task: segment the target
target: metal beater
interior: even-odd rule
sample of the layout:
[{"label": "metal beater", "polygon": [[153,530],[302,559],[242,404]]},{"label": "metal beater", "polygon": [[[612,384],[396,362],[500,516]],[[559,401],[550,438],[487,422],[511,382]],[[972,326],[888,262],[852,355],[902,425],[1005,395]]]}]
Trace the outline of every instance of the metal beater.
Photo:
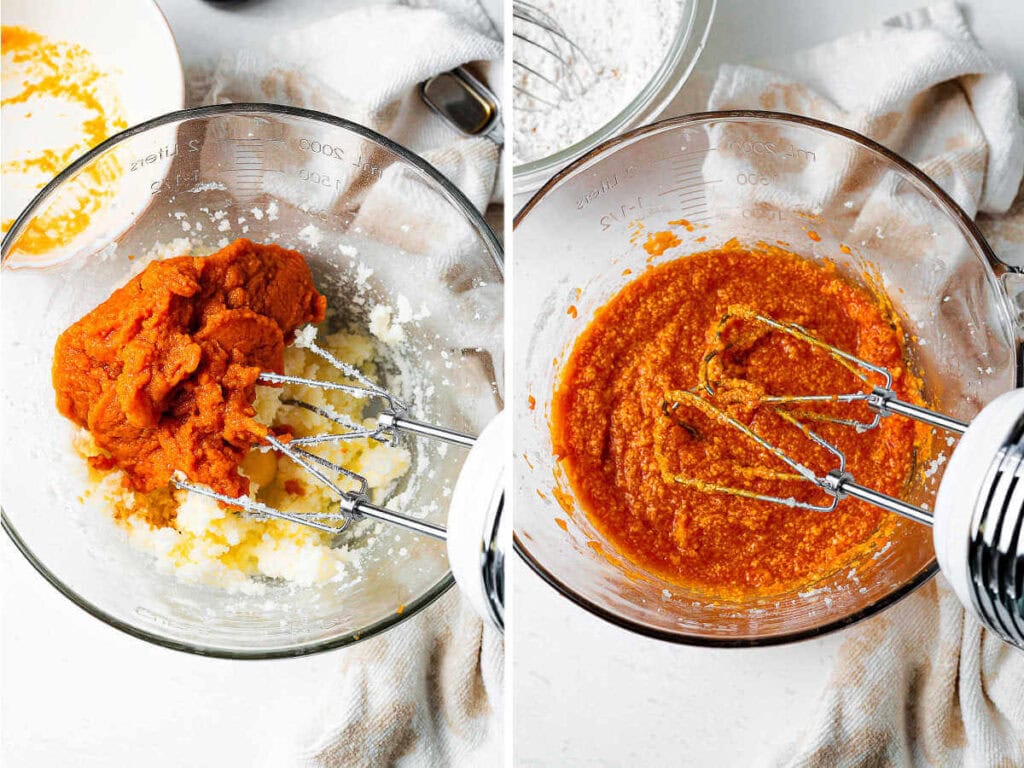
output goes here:
[{"label": "metal beater", "polygon": [[[376,401],[380,407],[372,427],[362,426],[343,414],[296,399],[282,399],[284,404],[303,408],[342,428],[341,432],[331,432],[284,441],[269,432],[265,438],[268,447],[296,463],[339,498],[338,511],[285,512],[247,497],[232,497],[177,477],[171,480],[176,487],[222,502],[255,519],[276,518],[334,535],[342,534],[352,523],[364,518],[380,520],[446,542],[450,565],[460,587],[483,617],[503,629],[503,532],[508,520],[503,518],[503,494],[504,420],[500,413],[478,437],[410,417],[407,404],[350,364],[344,362],[300,333],[294,343],[323,359],[353,383],[337,383],[262,371],[258,380],[265,384],[289,384],[343,392],[362,399]],[[364,477],[307,449],[313,446],[330,442],[372,439],[396,445],[404,434],[444,441],[471,449],[452,495],[447,528],[371,503],[368,494],[368,483]],[[333,476],[347,479],[354,489],[344,489]]]},{"label": "metal beater", "polygon": [[[715,345],[706,353],[699,370],[699,385],[691,390],[666,392],[662,412],[685,428],[694,429],[679,414],[686,405],[730,427],[781,461],[791,472],[762,471],[759,478],[810,482],[832,498],[829,503],[820,505],[709,482],[665,470],[666,479],[704,491],[744,497],[794,507],[829,513],[844,497],[851,497],[932,527],[938,562],[964,605],[1008,643],[1024,649],[1024,389],[1007,393],[986,406],[970,424],[899,399],[893,391],[891,373],[827,343],[797,324],[781,322],[746,308],[733,307],[721,318],[714,331]],[[734,321],[752,323],[758,333],[780,332],[823,351],[858,377],[867,390],[835,394],[784,396],[750,394],[747,403],[771,407],[774,412],[836,458],[836,467],[823,474],[811,470],[715,403],[720,394],[721,355],[731,347],[725,340],[725,328]],[[810,421],[825,421],[864,431],[877,427],[882,419],[895,413],[962,436],[940,484],[934,513],[859,484],[846,469],[846,458],[840,449],[807,426]],[[799,410],[801,405],[863,402],[873,411],[873,419],[864,421]]]},{"label": "metal beater", "polygon": [[542,111],[558,107],[561,103],[578,98],[590,88],[597,79],[597,71],[587,55],[565,31],[559,22],[549,13],[528,2],[517,0],[513,4],[513,67],[517,74],[513,79],[514,107],[527,111]]}]

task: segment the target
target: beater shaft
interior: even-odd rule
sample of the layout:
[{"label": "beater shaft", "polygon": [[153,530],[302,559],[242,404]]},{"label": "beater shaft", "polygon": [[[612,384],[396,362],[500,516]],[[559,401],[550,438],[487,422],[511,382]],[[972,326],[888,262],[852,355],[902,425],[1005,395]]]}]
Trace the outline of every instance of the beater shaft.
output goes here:
[{"label": "beater shaft", "polygon": [[468,448],[474,445],[476,438],[469,434],[425,422],[402,415],[386,412],[378,416],[377,422],[382,428],[398,430],[424,437],[437,439],[450,443],[463,446]]},{"label": "beater shaft", "polygon": [[[177,487],[221,502],[227,505],[242,508],[250,517],[279,519],[312,528],[325,533],[336,534],[346,529],[350,522],[361,517],[368,517],[400,526],[442,541],[446,539],[447,533],[444,527],[396,512],[361,499],[353,500],[351,508],[342,513],[289,513],[244,497],[233,497],[218,493],[207,487],[176,479],[172,483]],[[341,525],[329,525],[321,521],[325,519],[342,523]]]},{"label": "beater shaft", "polygon": [[846,473],[832,472],[825,476],[825,481],[822,486],[825,491],[840,499],[847,496],[863,501],[877,507],[923,524],[932,525],[933,519],[932,515],[927,511],[904,501],[859,484],[854,481],[852,476]]},{"label": "beater shaft", "polygon": [[868,405],[882,415],[898,414],[958,434],[963,434],[968,427],[969,423],[929,409],[899,400],[890,390],[876,389],[867,401]]},{"label": "beater shaft", "polygon": [[367,501],[358,501],[353,509],[357,515],[363,515],[386,522],[392,523],[439,540],[446,540],[447,533],[444,527],[424,520],[420,520],[371,503]]}]

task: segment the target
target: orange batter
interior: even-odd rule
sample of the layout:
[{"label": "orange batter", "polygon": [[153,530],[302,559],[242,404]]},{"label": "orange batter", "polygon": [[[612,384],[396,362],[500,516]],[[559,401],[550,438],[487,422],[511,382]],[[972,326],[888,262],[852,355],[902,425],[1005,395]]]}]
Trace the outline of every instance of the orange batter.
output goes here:
[{"label": "orange batter", "polygon": [[134,490],[148,492],[166,486],[174,472],[181,469],[191,480],[233,497],[248,493],[250,483],[237,470],[248,451],[265,437],[267,428],[253,418],[256,380],[261,370],[283,373],[283,350],[299,326],[323,321],[327,301],[315,288],[303,255],[272,245],[261,245],[242,239],[207,257],[179,257],[153,262],[98,307],[63,332],[56,343],[52,375],[60,412],[89,431],[105,455],[92,461],[101,468],[119,467]]},{"label": "orange batter", "polygon": [[[829,498],[809,483],[777,478],[789,469],[728,426],[692,405],[666,411],[666,394],[698,386],[702,359],[710,347],[728,348],[709,365],[720,407],[822,475],[837,462],[773,409],[756,401],[756,394],[790,395],[862,391],[867,387],[828,354],[779,332],[765,333],[740,319],[715,328],[728,309],[748,308],[779,321],[799,323],[825,341],[891,371],[894,391],[904,399],[920,402],[918,381],[907,369],[901,329],[875,297],[844,279],[833,267],[815,264],[779,249],[747,250],[732,242],[720,250],[696,254],[654,267],[626,286],[601,309],[577,341],[563,369],[553,402],[552,434],[555,451],[577,497],[592,521],[627,558],[671,581],[720,597],[768,595],[805,585],[844,567],[887,536],[894,521],[888,514],[848,498],[829,514],[702,490],[701,481],[821,504]],[[809,411],[865,420],[872,417],[865,405],[832,403],[802,408],[804,423],[845,451],[849,469],[861,484],[898,496],[912,474],[918,429],[911,420],[890,418],[868,432],[808,419]],[[686,484],[671,481],[674,474],[698,481]]]}]

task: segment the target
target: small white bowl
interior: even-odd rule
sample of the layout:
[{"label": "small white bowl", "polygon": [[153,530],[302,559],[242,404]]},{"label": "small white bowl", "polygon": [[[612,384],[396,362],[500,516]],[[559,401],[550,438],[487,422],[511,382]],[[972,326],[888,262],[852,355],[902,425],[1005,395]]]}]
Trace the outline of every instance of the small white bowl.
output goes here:
[{"label": "small white bowl", "polygon": [[[88,50],[94,64],[107,75],[118,96],[125,123],[131,126],[184,107],[184,80],[179,53],[168,23],[154,0],[105,0],[100,4],[70,4],[65,0],[4,0],[3,26],[22,27],[43,36],[52,42],[72,43]],[[5,220],[10,212],[24,210],[34,193],[29,185],[4,184],[4,194],[16,195],[5,208]],[[55,246],[32,260],[33,267],[61,261],[69,255],[69,247]],[[118,197],[134,182],[129,173],[123,173],[109,183],[116,185]],[[96,221],[74,237],[76,241],[88,236]],[[33,135],[47,136],[46,125],[40,125]]]}]

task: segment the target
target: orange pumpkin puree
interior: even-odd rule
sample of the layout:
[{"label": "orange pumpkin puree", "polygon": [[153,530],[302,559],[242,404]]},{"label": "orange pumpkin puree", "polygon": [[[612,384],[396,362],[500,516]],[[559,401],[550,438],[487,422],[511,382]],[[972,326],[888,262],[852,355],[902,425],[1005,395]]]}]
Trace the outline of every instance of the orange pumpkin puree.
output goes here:
[{"label": "orange pumpkin puree", "polygon": [[303,255],[274,245],[261,245],[242,239],[207,257],[182,256],[154,262],[62,334],[56,344],[52,375],[59,412],[87,430],[106,455],[90,460],[99,469],[121,468],[130,487],[143,494],[166,486],[177,469],[191,480],[233,497],[249,493],[249,481],[237,471],[248,451],[265,437],[268,428],[255,420],[254,400],[257,377],[262,370],[283,373],[283,349],[300,326],[323,321],[327,299],[317,292]]},{"label": "orange pumpkin puree", "polygon": [[[829,498],[809,483],[776,477],[789,469],[734,429],[691,405],[667,414],[663,408],[668,392],[696,388],[705,351],[724,341],[714,334],[727,309],[744,306],[779,321],[799,323],[823,340],[891,371],[899,396],[920,403],[919,380],[907,369],[902,330],[884,303],[840,275],[834,266],[816,264],[776,248],[749,251],[731,242],[721,249],[692,255],[653,268],[631,282],[601,308],[579,338],[561,372],[553,401],[551,428],[555,452],[577,498],[592,522],[626,558],[670,581],[712,596],[733,599],[771,595],[812,583],[849,565],[889,537],[896,518],[860,502],[846,498],[829,514],[704,490],[670,481],[669,474],[821,504]],[[749,397],[750,390],[777,395],[836,393],[864,390],[866,386],[828,354],[780,332],[765,333],[728,326],[730,352],[718,361],[720,407],[822,475],[837,462],[773,409]],[[803,421],[846,453],[849,471],[863,484],[897,496],[911,477],[918,434],[913,421],[891,418],[867,432],[820,421]],[[864,405],[828,403],[801,409],[866,420],[872,416]]]}]

